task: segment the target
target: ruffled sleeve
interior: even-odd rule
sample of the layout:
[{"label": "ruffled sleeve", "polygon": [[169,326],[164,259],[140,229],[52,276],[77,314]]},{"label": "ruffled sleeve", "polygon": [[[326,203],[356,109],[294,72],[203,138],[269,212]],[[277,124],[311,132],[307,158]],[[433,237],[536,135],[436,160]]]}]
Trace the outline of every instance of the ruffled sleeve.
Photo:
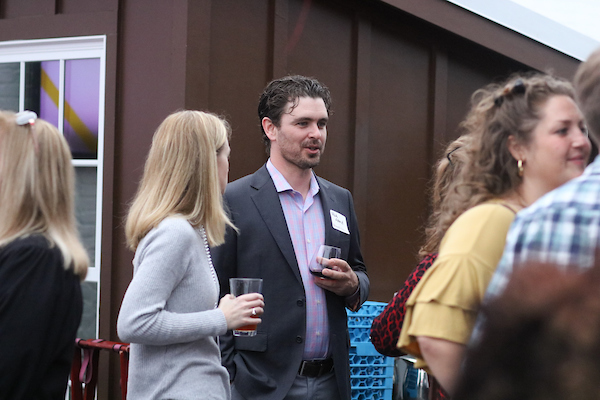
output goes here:
[{"label": "ruffled sleeve", "polygon": [[478,309],[503,250],[507,233],[514,216],[514,212],[499,203],[486,203],[470,209],[457,219],[447,232],[442,241],[438,258],[431,268],[427,271],[406,302],[406,314],[398,343],[400,349],[418,358],[416,368],[426,368],[416,338],[420,336],[427,336],[463,344],[467,343],[470,337]]}]

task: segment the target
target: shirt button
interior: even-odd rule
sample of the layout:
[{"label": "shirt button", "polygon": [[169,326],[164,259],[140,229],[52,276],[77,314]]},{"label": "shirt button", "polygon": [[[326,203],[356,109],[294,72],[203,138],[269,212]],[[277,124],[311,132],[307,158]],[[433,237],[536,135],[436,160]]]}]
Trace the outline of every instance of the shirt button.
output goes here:
[{"label": "shirt button", "polygon": [[297,336],[296,339],[296,343],[301,344],[303,342],[303,338],[301,336]]},{"label": "shirt button", "polygon": [[307,243],[309,243],[310,245],[311,241],[310,239],[309,239],[307,239]]}]

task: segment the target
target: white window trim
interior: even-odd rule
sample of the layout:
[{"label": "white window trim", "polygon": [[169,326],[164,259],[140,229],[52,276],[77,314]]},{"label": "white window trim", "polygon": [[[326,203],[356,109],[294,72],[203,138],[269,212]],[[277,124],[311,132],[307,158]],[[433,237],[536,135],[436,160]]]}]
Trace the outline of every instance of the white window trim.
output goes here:
[{"label": "white window trim", "polygon": [[[100,297],[100,285],[102,228],[103,180],[104,138],[106,55],[106,35],[64,38],[31,40],[21,40],[0,42],[0,63],[12,63],[19,62],[21,69],[21,91],[24,87],[24,70],[26,62],[35,61],[60,61],[60,87],[64,87],[64,60],[95,58],[100,58],[99,106],[98,147],[98,155],[96,160],[73,160],[73,166],[78,167],[97,167],[95,251],[95,261],[94,268],[89,268],[86,281],[97,282],[97,316],[99,311]],[[59,129],[62,133],[63,109],[63,92],[61,89],[61,98],[59,102]],[[20,110],[24,109],[24,93],[20,93]],[[98,331],[98,323],[95,327]]]}]

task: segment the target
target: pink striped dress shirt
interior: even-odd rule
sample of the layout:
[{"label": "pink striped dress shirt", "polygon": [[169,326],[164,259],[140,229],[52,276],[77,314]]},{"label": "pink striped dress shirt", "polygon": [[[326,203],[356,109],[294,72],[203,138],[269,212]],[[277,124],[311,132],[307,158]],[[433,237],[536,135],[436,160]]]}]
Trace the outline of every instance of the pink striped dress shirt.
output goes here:
[{"label": "pink striped dress shirt", "polygon": [[314,283],[314,276],[310,273],[309,265],[316,262],[316,254],[320,245],[325,243],[325,228],[322,204],[318,195],[319,187],[314,174],[312,174],[310,186],[306,199],[298,192],[294,190],[284,177],[268,159],[267,169],[270,174],[278,193],[293,245],[305,292],[306,300],[306,329],[304,353],[304,359],[308,360],[324,358],[328,357],[329,328],[325,295],[325,291]]}]

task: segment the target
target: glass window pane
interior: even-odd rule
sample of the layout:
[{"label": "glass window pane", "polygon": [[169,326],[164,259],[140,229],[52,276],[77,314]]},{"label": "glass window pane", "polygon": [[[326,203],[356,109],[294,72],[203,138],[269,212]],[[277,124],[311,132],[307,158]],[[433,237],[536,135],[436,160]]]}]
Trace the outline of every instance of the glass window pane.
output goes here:
[{"label": "glass window pane", "polygon": [[41,79],[41,62],[27,62],[25,65],[25,85],[24,92],[25,90],[24,109],[35,111],[39,116],[40,112],[40,99],[41,95],[40,91]]},{"label": "glass window pane", "polygon": [[34,111],[42,118],[58,127],[59,75],[60,61],[45,61],[43,62],[29,62],[25,63],[25,86],[24,90],[25,94],[24,105],[24,109]]},{"label": "glass window pane", "polygon": [[97,158],[98,137],[100,58],[90,59],[66,60],[65,65],[65,93],[64,116],[64,134],[68,141],[74,158],[93,159]]},{"label": "glass window pane", "polygon": [[96,224],[96,201],[97,167],[76,167],[76,215],[81,239],[87,251],[90,258],[90,267],[95,267],[95,246]]},{"label": "glass window pane", "polygon": [[0,109],[5,110],[9,110],[17,112],[19,109],[19,96],[20,74],[20,63],[0,63]]},{"label": "glass window pane", "polygon": [[81,323],[78,330],[77,334],[77,338],[88,339],[96,338],[97,310],[97,282],[86,281],[81,283],[83,299],[83,311]]},{"label": "glass window pane", "polygon": [[60,69],[60,61],[45,61],[40,63],[41,64],[40,73],[40,87],[39,114],[41,118],[51,123],[58,128],[59,125],[59,114],[58,105],[59,101]]}]

